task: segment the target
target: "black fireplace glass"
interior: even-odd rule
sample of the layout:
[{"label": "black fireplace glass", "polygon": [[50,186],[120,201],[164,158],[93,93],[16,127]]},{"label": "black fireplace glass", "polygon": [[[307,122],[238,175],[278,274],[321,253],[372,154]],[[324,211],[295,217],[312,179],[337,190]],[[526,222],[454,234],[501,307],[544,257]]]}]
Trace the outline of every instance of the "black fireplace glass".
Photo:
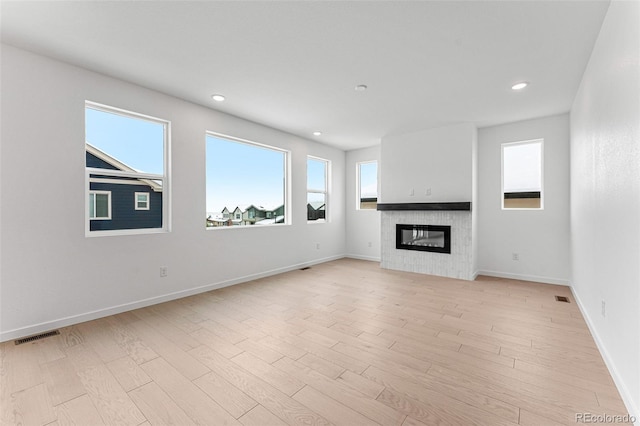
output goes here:
[{"label": "black fireplace glass", "polygon": [[416,225],[396,224],[396,248],[401,249],[425,251],[443,253],[451,253],[451,245],[450,238],[451,226],[429,225]]}]

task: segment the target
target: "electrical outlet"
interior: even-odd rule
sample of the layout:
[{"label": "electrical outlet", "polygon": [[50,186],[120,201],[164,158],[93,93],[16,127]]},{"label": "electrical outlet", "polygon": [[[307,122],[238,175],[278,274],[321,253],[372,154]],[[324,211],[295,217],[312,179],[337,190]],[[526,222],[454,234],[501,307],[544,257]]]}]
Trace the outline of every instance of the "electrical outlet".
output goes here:
[{"label": "electrical outlet", "polygon": [[409,196],[414,196],[414,190],[412,187],[409,192]]},{"label": "electrical outlet", "polygon": [[160,277],[167,277],[168,275],[168,267],[166,266],[161,266],[160,269]]},{"label": "electrical outlet", "polygon": [[604,318],[606,315],[606,303],[603,299],[601,302],[601,314]]},{"label": "electrical outlet", "polygon": [[426,197],[427,196],[431,196],[431,188],[427,188],[425,192]]},{"label": "electrical outlet", "polygon": [[316,243],[316,249],[319,250],[320,248],[320,243]]},{"label": "electrical outlet", "polygon": [[512,260],[515,261],[519,261],[519,253],[512,253]]},{"label": "electrical outlet", "polygon": [[372,242],[368,242],[368,247],[371,248],[372,246]]}]

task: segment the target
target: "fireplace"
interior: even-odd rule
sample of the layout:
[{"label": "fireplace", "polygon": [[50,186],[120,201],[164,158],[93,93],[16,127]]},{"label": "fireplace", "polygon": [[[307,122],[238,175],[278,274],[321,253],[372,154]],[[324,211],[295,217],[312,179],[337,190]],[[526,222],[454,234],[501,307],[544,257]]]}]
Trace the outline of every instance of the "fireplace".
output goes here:
[{"label": "fireplace", "polygon": [[451,254],[451,226],[427,225],[418,225],[396,224],[396,249],[413,250]]},{"label": "fireplace", "polygon": [[[378,208],[381,212],[381,268],[468,280],[474,280],[477,274],[476,254],[477,250],[474,240],[474,220],[470,202],[450,203],[401,203],[391,204],[379,203]],[[435,251],[433,247],[429,248],[427,243],[427,251],[423,251],[414,240],[413,233],[414,228],[413,224],[421,224],[415,226],[416,230],[427,224],[438,225],[432,230],[444,232],[444,243],[429,232],[429,238],[434,238],[440,247]],[[398,243],[398,227],[408,227],[410,238],[404,249]],[[437,229],[441,226],[446,226],[447,230]]]}]

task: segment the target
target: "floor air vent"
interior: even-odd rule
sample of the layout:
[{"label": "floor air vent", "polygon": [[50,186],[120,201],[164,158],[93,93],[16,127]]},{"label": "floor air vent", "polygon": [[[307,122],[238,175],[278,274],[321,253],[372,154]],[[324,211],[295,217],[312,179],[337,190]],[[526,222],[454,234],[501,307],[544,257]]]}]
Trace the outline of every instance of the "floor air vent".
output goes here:
[{"label": "floor air vent", "polygon": [[61,333],[57,330],[53,330],[55,331],[51,331],[44,333],[24,338],[15,340],[15,345],[18,345],[50,337],[51,336],[58,335]]},{"label": "floor air vent", "polygon": [[311,268],[311,267],[304,267],[299,270],[305,271],[304,270],[312,269]]},{"label": "floor air vent", "polygon": [[570,303],[568,298],[564,296],[555,296],[556,301],[568,303]]}]

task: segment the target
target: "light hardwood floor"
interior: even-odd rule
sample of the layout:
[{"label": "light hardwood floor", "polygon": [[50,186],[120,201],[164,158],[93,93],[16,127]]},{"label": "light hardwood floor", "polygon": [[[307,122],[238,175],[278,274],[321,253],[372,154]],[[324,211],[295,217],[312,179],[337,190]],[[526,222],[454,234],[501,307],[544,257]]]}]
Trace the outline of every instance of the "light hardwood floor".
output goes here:
[{"label": "light hardwood floor", "polygon": [[[362,425],[576,425],[576,413],[626,415],[625,408],[576,304],[566,287],[484,277],[472,282],[379,269],[378,263],[344,259],[61,329],[61,335],[22,345],[6,342],[1,345],[1,424],[48,425],[148,424],[254,425],[258,426],[311,424]],[[554,295],[568,296],[571,303],[556,302]]]}]

